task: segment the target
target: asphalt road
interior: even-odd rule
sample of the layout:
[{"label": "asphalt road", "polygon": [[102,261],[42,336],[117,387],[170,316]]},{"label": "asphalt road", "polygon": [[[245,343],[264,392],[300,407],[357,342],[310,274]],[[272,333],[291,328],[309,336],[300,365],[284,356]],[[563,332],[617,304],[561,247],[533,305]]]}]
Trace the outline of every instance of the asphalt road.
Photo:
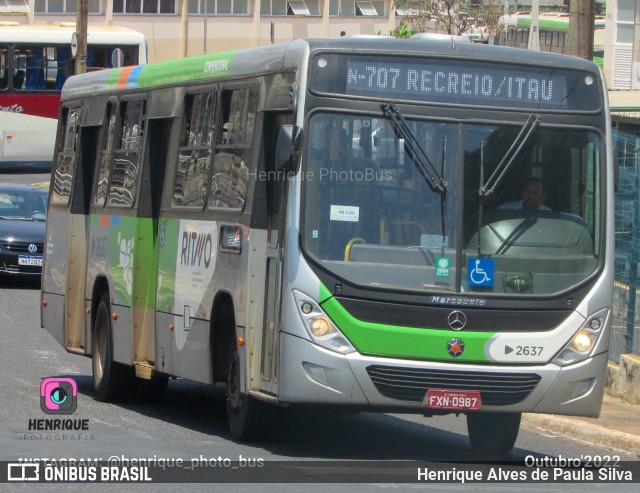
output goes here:
[{"label": "asphalt road", "polygon": [[[234,442],[228,434],[222,389],[179,380],[170,381],[167,395],[157,404],[134,401],[117,404],[99,403],[93,399],[90,359],[67,353],[39,324],[39,282],[2,277],[0,283],[0,392],[3,397],[0,409],[0,461],[41,458],[107,459],[115,457],[122,461],[134,459],[197,459],[219,464],[229,461],[257,464],[274,461],[295,463],[291,471],[313,479],[313,484],[246,484],[241,470],[226,484],[204,484],[138,485],[135,491],[300,491],[367,491],[389,489],[412,490],[426,486],[421,484],[402,484],[393,475],[383,481],[375,474],[370,481],[366,476],[355,484],[341,484],[349,479],[336,461],[419,461],[461,468],[467,463],[476,463],[496,458],[478,455],[469,448],[464,417],[446,416],[427,419],[420,416],[365,413],[347,414],[322,409],[286,410],[273,422],[269,441],[251,444]],[[46,377],[72,377],[78,384],[77,409],[72,419],[86,421],[86,430],[56,431],[29,430],[31,421],[50,417],[40,409],[40,383]],[[522,429],[513,451],[503,460],[516,461],[562,457],[605,456],[613,452],[558,436],[545,436],[534,430]],[[473,490],[512,491],[539,489],[546,491],[576,491],[610,489],[611,484],[515,484],[473,484]],[[129,491],[125,484],[72,485],[41,486],[40,490],[61,489],[68,491]],[[305,473],[303,461],[324,462],[326,467]],[[12,491],[31,491],[29,485],[5,485],[0,490]],[[436,490],[460,489],[460,484],[438,484]],[[616,486],[617,491],[635,491],[632,483]],[[189,473],[184,473],[183,480],[188,481]]]}]

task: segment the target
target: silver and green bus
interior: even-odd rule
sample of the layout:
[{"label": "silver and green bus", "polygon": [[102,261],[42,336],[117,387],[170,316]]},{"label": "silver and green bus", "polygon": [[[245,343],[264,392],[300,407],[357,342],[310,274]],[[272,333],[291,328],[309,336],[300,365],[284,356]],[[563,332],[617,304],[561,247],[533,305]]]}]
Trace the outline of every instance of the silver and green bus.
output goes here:
[{"label": "silver and green bus", "polygon": [[[263,424],[283,406],[328,406],[370,411],[465,415],[472,447],[507,453],[517,438],[522,412],[598,416],[602,401],[611,322],[613,262],[613,169],[608,102],[599,68],[591,62],[559,55],[440,40],[347,37],[336,40],[306,40],[74,76],[64,85],[51,183],[42,292],[42,324],[67,351],[92,358],[96,400],[127,398],[138,388],[161,393],[169,376],[225,386],[230,431],[236,439],[253,439],[269,428]],[[544,207],[532,208],[523,199],[530,181],[543,187]]]},{"label": "silver and green bus", "polygon": [[[547,13],[540,15],[538,19],[539,47],[540,51],[564,54],[569,53],[569,13]],[[531,14],[516,13],[500,16],[498,23],[499,36],[495,39],[499,45],[521,48],[528,48],[531,25]],[[593,60],[602,68],[604,63],[605,21],[604,16],[597,16],[594,20],[593,41]]]}]

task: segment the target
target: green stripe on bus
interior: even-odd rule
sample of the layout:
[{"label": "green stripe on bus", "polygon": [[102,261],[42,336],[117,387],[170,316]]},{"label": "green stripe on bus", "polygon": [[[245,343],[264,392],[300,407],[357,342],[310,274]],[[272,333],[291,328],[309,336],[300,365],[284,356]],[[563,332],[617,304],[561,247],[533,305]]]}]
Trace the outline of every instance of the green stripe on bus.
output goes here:
[{"label": "green stripe on bus", "polygon": [[[488,362],[484,350],[487,341],[496,334],[491,332],[452,332],[454,331],[388,325],[361,321],[356,319],[347,312],[337,299],[332,297],[324,302],[322,306],[326,313],[360,353],[377,356],[458,362]],[[462,340],[464,344],[464,353],[455,359],[448,353],[449,343],[454,339]]]},{"label": "green stripe on bus", "polygon": [[320,283],[319,296],[318,300],[321,305],[325,300],[326,300],[332,297],[333,296],[331,292],[323,285],[325,284]]},{"label": "green stripe on bus", "polygon": [[[539,30],[544,30],[559,31],[568,32],[569,26],[569,21],[566,19],[539,19],[538,22]],[[529,16],[524,18],[518,18],[517,23],[517,27],[531,27],[531,20]]]},{"label": "green stripe on bus", "polygon": [[[131,67],[117,68],[109,72],[106,84],[113,89],[120,89],[136,87],[140,88],[158,86],[202,79],[207,79],[229,75],[236,51],[218,53],[181,59],[165,61],[143,66],[136,70]],[[126,78],[128,80],[120,80]]]},{"label": "green stripe on bus", "polygon": [[158,249],[157,238],[157,219],[145,218],[138,218],[138,232],[134,265],[134,291],[133,306],[144,308],[155,308],[156,304],[156,278]]},{"label": "green stripe on bus", "polygon": [[110,266],[109,273],[115,292],[115,296],[117,303],[136,308],[151,308],[155,307],[156,287],[156,270],[157,246],[155,237],[156,223],[153,219],[101,214],[91,214],[90,221],[93,230],[91,241],[99,241],[99,237],[108,237],[107,265]]},{"label": "green stripe on bus", "polygon": [[115,87],[118,79],[119,78],[122,71],[122,68],[117,68],[108,72],[108,79],[107,84],[112,87]]},{"label": "green stripe on bus", "polygon": [[161,218],[159,237],[160,245],[158,261],[157,310],[163,312],[169,313],[174,312],[175,299],[176,271],[176,263],[178,242],[177,239],[181,220],[172,218]]},{"label": "green stripe on bus", "polygon": [[220,53],[183,59],[178,61],[170,61],[157,63],[145,66],[141,72],[138,81],[138,87],[148,87],[156,85],[171,84],[184,81],[189,81],[229,75],[231,70],[231,66],[236,53],[234,52],[223,52]]}]

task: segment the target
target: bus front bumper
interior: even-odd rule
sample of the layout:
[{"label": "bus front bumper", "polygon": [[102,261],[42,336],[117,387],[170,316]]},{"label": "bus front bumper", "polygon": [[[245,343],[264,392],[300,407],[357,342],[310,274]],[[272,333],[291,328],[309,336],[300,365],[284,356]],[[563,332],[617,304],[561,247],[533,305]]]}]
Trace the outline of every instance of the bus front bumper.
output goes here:
[{"label": "bus front bumper", "polygon": [[609,353],[603,353],[571,366],[561,367],[554,364],[523,366],[460,364],[367,356],[357,353],[343,355],[326,350],[304,339],[283,333],[281,339],[280,402],[288,403],[339,405],[401,410],[406,412],[429,413],[435,411],[426,408],[426,392],[428,388],[475,390],[481,388],[482,402],[481,410],[489,412],[518,412],[547,413],[595,417],[599,415],[604,389],[605,373]]}]

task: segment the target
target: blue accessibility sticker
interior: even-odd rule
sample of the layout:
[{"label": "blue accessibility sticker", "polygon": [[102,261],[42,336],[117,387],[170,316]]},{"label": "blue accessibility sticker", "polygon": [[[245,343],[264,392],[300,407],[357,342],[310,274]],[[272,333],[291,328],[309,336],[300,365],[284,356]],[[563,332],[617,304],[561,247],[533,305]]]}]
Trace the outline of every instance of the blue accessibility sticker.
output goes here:
[{"label": "blue accessibility sticker", "polygon": [[472,258],[468,258],[468,286],[494,286],[494,259]]}]

